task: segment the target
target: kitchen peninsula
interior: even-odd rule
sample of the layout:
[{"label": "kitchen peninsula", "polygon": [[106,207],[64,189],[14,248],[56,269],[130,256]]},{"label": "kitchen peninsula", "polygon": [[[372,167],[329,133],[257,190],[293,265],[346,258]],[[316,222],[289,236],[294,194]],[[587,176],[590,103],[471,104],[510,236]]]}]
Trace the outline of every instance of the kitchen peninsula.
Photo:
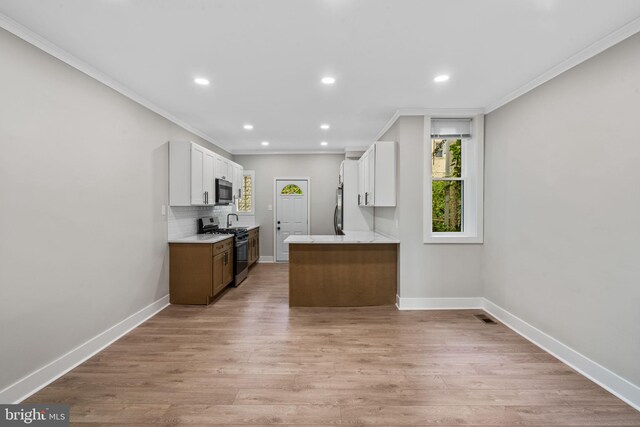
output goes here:
[{"label": "kitchen peninsula", "polygon": [[289,236],[285,241],[289,246],[289,307],[334,307],[390,305],[395,303],[397,288],[397,261],[399,240],[373,232],[353,232],[345,231],[345,235],[299,235]]}]

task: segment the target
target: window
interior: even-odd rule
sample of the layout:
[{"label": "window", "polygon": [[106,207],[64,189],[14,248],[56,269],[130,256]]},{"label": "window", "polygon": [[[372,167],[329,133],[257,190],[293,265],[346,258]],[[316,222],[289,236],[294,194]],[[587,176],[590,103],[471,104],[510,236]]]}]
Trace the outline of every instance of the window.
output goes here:
[{"label": "window", "polygon": [[424,243],[482,243],[483,157],[483,115],[469,117],[447,117],[425,116],[425,169]]},{"label": "window", "polygon": [[462,139],[448,139],[432,138],[432,232],[463,232],[463,220],[464,180],[461,173],[462,165]]},{"label": "window", "polygon": [[281,191],[281,195],[302,195],[303,193],[301,189],[298,185],[292,184],[288,184],[290,185],[286,185]]},{"label": "window", "polygon": [[244,171],[243,179],[242,184],[242,197],[238,201],[237,211],[239,214],[250,215],[254,215],[255,210],[254,209],[255,198],[254,195],[254,183],[255,171]]}]

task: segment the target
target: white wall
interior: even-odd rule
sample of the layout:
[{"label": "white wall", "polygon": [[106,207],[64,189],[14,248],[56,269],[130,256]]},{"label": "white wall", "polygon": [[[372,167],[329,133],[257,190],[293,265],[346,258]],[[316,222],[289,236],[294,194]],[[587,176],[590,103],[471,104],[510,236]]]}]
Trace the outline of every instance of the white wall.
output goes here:
[{"label": "white wall", "polygon": [[316,154],[304,155],[293,154],[289,155],[234,155],[234,161],[242,165],[245,170],[255,170],[255,222],[260,225],[260,256],[273,256],[273,211],[267,210],[268,205],[274,205],[274,177],[311,177],[311,234],[334,234],[333,220],[340,163],[345,158],[343,154]]},{"label": "white wall", "polygon": [[161,215],[161,206],[168,201],[168,141],[172,139],[190,139],[229,157],[226,153],[5,31],[0,30],[0,190],[2,204],[0,216],[0,390],[124,319],[168,293],[167,246],[167,219]]},{"label": "white wall", "polygon": [[480,255],[482,249],[481,245],[440,244],[423,245],[423,146],[424,120],[423,116],[403,116],[379,139],[383,141],[397,141],[398,147],[397,208],[375,208],[374,226],[377,231],[395,236],[400,239],[399,280],[398,294],[402,298],[433,298],[476,297],[481,296]]},{"label": "white wall", "polygon": [[640,237],[640,35],[635,35],[490,114],[486,117],[485,240],[483,255],[484,294],[488,299],[640,387],[640,264],[638,260]]}]

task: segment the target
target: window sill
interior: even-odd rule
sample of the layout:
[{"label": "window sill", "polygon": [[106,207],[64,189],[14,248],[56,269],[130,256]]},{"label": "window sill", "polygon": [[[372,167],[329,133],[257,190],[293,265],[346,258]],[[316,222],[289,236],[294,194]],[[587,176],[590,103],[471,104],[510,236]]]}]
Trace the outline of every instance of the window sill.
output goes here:
[{"label": "window sill", "polygon": [[435,234],[425,235],[423,243],[426,244],[483,244],[483,237],[475,235],[466,235],[462,233],[433,233]]}]

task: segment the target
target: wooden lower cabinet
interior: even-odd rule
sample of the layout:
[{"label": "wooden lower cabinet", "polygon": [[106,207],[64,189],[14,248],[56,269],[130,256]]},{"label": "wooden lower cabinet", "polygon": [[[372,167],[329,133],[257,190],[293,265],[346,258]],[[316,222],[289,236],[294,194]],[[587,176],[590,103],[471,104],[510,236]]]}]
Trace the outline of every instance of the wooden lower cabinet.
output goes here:
[{"label": "wooden lower cabinet", "polygon": [[398,244],[289,244],[289,307],[344,307],[392,305],[396,302],[397,286],[397,272]]},{"label": "wooden lower cabinet", "polygon": [[259,227],[252,230],[248,232],[248,253],[249,251],[248,262],[249,266],[250,266],[257,262],[259,258]]},{"label": "wooden lower cabinet", "polygon": [[225,266],[224,263],[225,254],[223,253],[213,256],[213,284],[211,297],[213,297],[220,291],[225,287],[224,280],[224,275],[223,271]]},{"label": "wooden lower cabinet", "polygon": [[233,247],[229,250],[225,251],[224,255],[223,264],[223,273],[222,280],[225,287],[232,282],[234,278],[233,269],[233,256],[234,254]]},{"label": "wooden lower cabinet", "polygon": [[170,303],[175,304],[208,304],[228,285],[233,281],[233,254],[234,248],[233,237],[214,244],[206,244],[170,243]]}]

